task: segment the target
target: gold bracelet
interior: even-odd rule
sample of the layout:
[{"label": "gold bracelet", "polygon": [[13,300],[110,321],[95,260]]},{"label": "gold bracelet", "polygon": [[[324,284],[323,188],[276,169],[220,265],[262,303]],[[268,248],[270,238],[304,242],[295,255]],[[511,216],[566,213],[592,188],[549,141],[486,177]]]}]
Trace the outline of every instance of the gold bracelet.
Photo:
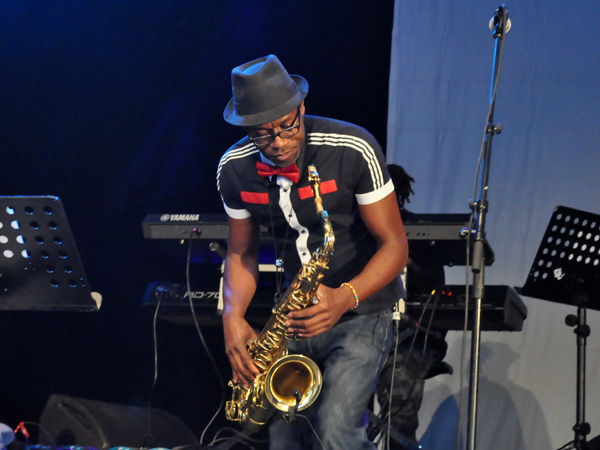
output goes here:
[{"label": "gold bracelet", "polygon": [[349,288],[351,290],[354,297],[355,303],[352,309],[356,309],[358,307],[359,303],[359,299],[357,294],[356,291],[352,285],[346,282],[345,282],[341,284],[340,287],[345,286]]}]

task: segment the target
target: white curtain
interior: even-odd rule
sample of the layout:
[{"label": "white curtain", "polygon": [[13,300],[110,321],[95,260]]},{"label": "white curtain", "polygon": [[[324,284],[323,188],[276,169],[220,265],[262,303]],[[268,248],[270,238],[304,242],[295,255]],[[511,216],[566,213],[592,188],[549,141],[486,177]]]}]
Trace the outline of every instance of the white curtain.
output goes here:
[{"label": "white curtain", "polygon": [[[495,263],[485,270],[486,285],[523,286],[555,206],[562,205],[600,215],[600,1],[580,0],[573,2],[531,0],[506,4],[512,24],[506,42],[495,107],[494,123],[503,126],[503,132],[493,138],[488,200],[487,238],[496,255]],[[495,40],[487,24],[501,3],[484,0],[456,2],[425,0],[414,2],[396,0],[390,78],[390,96],[387,153],[388,162],[402,165],[416,180],[409,208],[414,213],[466,213],[473,194],[476,167],[487,117]],[[575,306],[522,296],[529,312],[522,332],[482,332],[476,447],[483,450],[504,449],[555,450],[573,439],[576,416],[576,338],[572,328],[564,324],[565,315],[577,313]],[[446,360],[454,367],[454,375],[441,375],[427,382],[418,435],[425,449],[455,449],[460,391],[459,377],[462,333],[454,331],[448,334],[449,350]],[[592,332],[587,341],[586,418],[592,429],[588,441],[600,433],[600,303],[588,310],[587,320]],[[469,365],[467,360],[464,373],[464,414],[461,435],[463,449],[466,439]],[[466,279],[463,266],[446,269],[447,283],[460,284]]]}]

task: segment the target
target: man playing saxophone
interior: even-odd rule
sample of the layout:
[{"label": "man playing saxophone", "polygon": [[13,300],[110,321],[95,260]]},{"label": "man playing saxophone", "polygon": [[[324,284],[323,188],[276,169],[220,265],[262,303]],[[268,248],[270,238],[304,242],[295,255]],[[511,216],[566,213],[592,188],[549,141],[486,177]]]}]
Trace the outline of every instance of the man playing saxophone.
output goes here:
[{"label": "man playing saxophone", "polygon": [[404,293],[399,277],[407,261],[408,247],[392,182],[384,162],[383,152],[373,136],[361,127],[345,122],[305,114],[304,100],[308,92],[308,83],[303,77],[289,74],[275,55],[268,55],[232,69],[232,97],[224,112],[225,121],[244,128],[246,135],[222,156],[217,173],[217,186],[228,216],[229,236],[224,276],[224,308],[223,321],[226,351],[232,368],[232,381],[248,387],[261,372],[248,353],[248,344],[259,336],[243,317],[257,287],[259,226],[266,226],[276,241],[276,265],[284,271],[289,282],[310,261],[312,253],[323,244],[324,234],[321,218],[315,211],[314,194],[309,182],[308,165],[314,165],[320,177],[320,194],[335,236],[335,247],[312,304],[286,315],[287,331],[303,339],[289,341],[288,352],[307,355],[321,368],[323,380],[320,396],[304,413],[311,422],[300,420],[292,427],[279,414],[270,423],[270,448],[275,449],[338,449],[343,450],[375,448],[368,440],[362,419],[393,341],[392,306]]}]

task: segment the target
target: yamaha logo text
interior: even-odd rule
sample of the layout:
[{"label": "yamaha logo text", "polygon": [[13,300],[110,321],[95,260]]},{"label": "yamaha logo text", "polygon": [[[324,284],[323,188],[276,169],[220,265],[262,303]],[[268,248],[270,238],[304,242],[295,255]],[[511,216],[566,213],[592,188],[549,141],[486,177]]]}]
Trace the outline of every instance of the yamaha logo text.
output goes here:
[{"label": "yamaha logo text", "polygon": [[175,222],[173,221],[182,222],[195,222],[199,221],[199,214],[163,214],[160,218],[160,222]]}]

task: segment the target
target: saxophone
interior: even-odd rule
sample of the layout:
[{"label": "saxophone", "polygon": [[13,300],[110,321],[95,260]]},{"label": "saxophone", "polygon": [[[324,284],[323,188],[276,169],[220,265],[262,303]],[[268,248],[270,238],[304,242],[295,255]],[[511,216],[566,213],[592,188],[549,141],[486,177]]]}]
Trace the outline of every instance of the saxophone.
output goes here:
[{"label": "saxophone", "polygon": [[278,304],[274,307],[273,312],[259,336],[247,346],[248,352],[260,372],[250,387],[230,381],[228,385],[233,389],[232,400],[227,402],[225,412],[228,420],[242,423],[250,431],[255,431],[267,422],[275,409],[283,412],[300,411],[310,406],[319,395],[322,383],[321,371],[314,361],[303,355],[287,354],[287,343],[295,337],[288,332],[285,323],[290,312],[302,309],[311,304],[333,253],[334,235],[327,211],[323,210],[322,201],[320,194],[320,178],[314,165],[309,165],[308,170],[317,213],[321,218],[324,234],[324,241],[322,246],[312,253],[310,261],[303,265]]}]

